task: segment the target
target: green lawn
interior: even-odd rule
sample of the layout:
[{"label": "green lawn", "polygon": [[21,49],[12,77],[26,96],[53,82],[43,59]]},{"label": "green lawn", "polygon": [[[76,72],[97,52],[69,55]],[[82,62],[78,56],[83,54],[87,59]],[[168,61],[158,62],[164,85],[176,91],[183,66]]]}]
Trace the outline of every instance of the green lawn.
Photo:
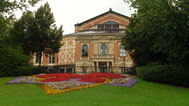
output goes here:
[{"label": "green lawn", "polygon": [[97,87],[74,91],[69,92],[55,95],[49,95],[51,96],[46,95],[44,91],[36,85],[34,84],[4,84],[7,82],[15,78],[0,78],[0,106],[189,106],[189,89],[185,88],[168,85],[149,82],[148,82],[138,79],[138,83],[136,84],[131,88],[127,88],[115,86],[106,85]]}]

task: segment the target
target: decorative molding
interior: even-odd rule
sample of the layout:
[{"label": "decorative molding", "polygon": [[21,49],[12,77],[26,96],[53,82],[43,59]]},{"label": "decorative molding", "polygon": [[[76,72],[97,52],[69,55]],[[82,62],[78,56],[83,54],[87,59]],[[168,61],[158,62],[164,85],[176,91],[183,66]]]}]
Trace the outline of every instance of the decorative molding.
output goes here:
[{"label": "decorative molding", "polygon": [[63,38],[62,40],[63,46],[61,46],[59,53],[59,60],[58,64],[60,65],[69,64],[74,64],[75,62],[75,51],[76,47],[75,46],[76,44],[75,37],[66,37],[68,38]]}]

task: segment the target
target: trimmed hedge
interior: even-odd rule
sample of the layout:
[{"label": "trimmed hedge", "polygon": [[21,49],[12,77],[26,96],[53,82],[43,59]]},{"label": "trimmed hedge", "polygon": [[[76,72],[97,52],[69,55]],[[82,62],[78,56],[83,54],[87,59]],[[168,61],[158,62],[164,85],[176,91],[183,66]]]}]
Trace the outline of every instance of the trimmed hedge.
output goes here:
[{"label": "trimmed hedge", "polygon": [[165,83],[175,85],[189,87],[189,73],[188,68],[183,68],[182,66],[168,65],[161,65],[157,63],[151,63],[146,66],[140,67],[138,67],[136,68],[137,74],[138,77],[144,80],[156,82]]}]

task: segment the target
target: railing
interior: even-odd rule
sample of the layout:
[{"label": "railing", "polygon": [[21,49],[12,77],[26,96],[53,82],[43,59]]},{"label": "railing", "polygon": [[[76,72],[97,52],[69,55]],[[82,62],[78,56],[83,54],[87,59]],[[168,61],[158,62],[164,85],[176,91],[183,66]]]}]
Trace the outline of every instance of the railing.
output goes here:
[{"label": "railing", "polygon": [[103,54],[105,55],[101,54],[95,54],[91,57],[94,58],[114,58],[114,55],[112,54]]},{"label": "railing", "polygon": [[[82,68],[82,66],[75,66],[67,67],[61,68],[63,67],[57,66],[52,67],[44,66],[43,66],[41,71],[38,71],[35,73],[32,74],[39,74],[44,73],[42,74],[47,73],[45,74],[54,73],[66,73],[81,74],[85,74],[97,72],[101,72],[103,71],[100,71],[100,66],[96,67],[97,66],[87,66],[86,69],[86,73],[83,73],[79,71],[75,71],[76,68]],[[136,75],[136,72],[135,67],[123,67],[116,66],[113,66],[109,67],[104,67],[107,69],[103,72],[106,73],[111,72],[111,73],[115,73],[126,74],[126,73],[132,75]],[[121,70],[124,68],[124,72]],[[63,69],[63,72],[62,70]]]}]

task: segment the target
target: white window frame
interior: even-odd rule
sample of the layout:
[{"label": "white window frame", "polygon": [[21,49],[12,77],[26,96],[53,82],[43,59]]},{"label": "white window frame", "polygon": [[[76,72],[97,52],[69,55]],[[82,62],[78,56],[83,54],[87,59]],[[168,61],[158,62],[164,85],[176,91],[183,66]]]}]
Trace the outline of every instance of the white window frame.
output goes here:
[{"label": "white window frame", "polygon": [[123,48],[120,47],[125,45],[121,45],[120,43],[119,50],[119,56],[122,57],[127,57],[127,51]]},{"label": "white window frame", "polygon": [[[39,63],[36,63],[36,54],[38,53],[34,53],[33,61],[33,65],[39,65]],[[42,52],[41,61],[41,65],[43,65],[43,54]]]},{"label": "white window frame", "polygon": [[[48,64],[50,65],[54,65],[55,63],[55,54],[49,54],[48,57]],[[53,57],[54,59],[54,64],[52,61]],[[51,61],[50,59],[51,57]]]}]

